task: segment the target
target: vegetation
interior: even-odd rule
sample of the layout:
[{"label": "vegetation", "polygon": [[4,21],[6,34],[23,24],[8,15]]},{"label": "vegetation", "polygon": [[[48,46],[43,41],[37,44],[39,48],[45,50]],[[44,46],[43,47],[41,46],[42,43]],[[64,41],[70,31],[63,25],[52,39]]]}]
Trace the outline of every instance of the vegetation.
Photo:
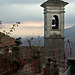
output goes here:
[{"label": "vegetation", "polygon": [[38,51],[40,51],[40,46],[39,45],[41,41],[38,39],[40,38],[39,35],[37,40],[39,41],[33,43],[36,43],[34,44],[38,43],[38,46],[33,45],[32,42],[34,38],[32,36],[29,40],[27,37],[27,39],[29,45],[31,56],[36,56]]},{"label": "vegetation", "polygon": [[15,27],[19,27],[17,26],[21,23],[19,22],[15,22],[17,23],[13,24],[12,28],[11,26],[8,32],[4,30],[3,29],[3,33],[7,35],[11,35],[11,34],[15,29]]}]

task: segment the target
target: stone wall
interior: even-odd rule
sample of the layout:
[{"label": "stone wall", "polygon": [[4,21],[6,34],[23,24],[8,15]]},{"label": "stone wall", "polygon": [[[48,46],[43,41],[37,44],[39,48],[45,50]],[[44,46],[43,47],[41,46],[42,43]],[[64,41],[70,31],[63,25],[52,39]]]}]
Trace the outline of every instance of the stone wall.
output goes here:
[{"label": "stone wall", "polygon": [[[58,64],[60,59],[60,62],[64,62],[64,38],[45,38],[45,47],[46,49],[45,54],[45,58],[49,57],[53,57],[54,56],[58,62]],[[60,56],[60,57],[59,58],[59,56]]]}]

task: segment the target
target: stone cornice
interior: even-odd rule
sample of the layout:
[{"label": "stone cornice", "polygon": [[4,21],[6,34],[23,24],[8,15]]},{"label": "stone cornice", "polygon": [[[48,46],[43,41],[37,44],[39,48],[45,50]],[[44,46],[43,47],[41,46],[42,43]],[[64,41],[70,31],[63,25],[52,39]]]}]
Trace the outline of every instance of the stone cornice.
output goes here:
[{"label": "stone cornice", "polygon": [[51,0],[47,1],[42,4],[41,3],[41,7],[52,6],[64,6],[68,4],[68,3],[63,1],[57,0],[59,1],[54,0],[56,1],[49,1]]},{"label": "stone cornice", "polygon": [[51,14],[56,13],[65,13],[65,11],[45,11],[44,14],[49,13],[53,13]]},{"label": "stone cornice", "polygon": [[46,39],[64,39],[66,37],[43,37]]}]

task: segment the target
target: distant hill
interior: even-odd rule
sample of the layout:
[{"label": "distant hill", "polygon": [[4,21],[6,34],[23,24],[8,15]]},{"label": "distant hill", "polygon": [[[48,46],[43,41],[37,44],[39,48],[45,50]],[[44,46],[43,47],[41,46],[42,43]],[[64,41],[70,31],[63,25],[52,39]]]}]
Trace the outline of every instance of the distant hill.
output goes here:
[{"label": "distant hill", "polygon": [[[75,42],[75,25],[70,28],[68,28],[64,29],[65,35],[64,33],[65,37],[65,40],[68,39],[71,41]],[[34,45],[39,45],[43,46],[44,44],[44,38],[43,37],[37,38],[38,37],[33,37],[33,40],[31,41],[32,45],[36,44]],[[26,38],[22,38],[22,40],[23,44],[21,45],[28,46],[29,45],[27,39]],[[40,44],[39,42],[40,39]]]},{"label": "distant hill", "polygon": [[68,38],[68,37],[75,38],[75,25],[70,28],[65,29],[65,37]]},{"label": "distant hill", "polygon": [[64,30],[65,32],[65,39],[68,39],[75,43],[75,25],[70,28],[68,28]]},{"label": "distant hill", "polygon": [[[37,38],[39,37],[33,37],[33,40],[31,42],[32,45],[39,46],[43,46],[44,44],[44,38],[42,37]],[[22,38],[22,40],[23,44],[21,45],[25,46],[29,46],[28,41],[26,38]]]}]

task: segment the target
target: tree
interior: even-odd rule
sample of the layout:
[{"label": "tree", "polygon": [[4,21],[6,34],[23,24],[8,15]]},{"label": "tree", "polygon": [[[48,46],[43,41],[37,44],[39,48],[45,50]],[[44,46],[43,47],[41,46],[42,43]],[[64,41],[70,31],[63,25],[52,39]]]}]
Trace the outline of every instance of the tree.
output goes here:
[{"label": "tree", "polygon": [[12,32],[16,30],[14,29],[19,26],[18,25],[21,23],[19,22],[15,22],[17,23],[13,24],[12,28],[11,26],[8,32],[4,30],[3,29],[3,33],[7,35],[11,35]]}]

